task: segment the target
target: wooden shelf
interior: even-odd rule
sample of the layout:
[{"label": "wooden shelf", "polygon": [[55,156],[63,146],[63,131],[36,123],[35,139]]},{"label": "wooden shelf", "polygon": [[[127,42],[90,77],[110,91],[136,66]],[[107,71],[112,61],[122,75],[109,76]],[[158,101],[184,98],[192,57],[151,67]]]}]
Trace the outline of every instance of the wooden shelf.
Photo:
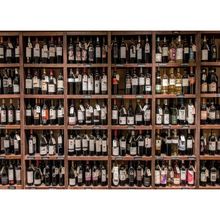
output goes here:
[{"label": "wooden shelf", "polygon": [[0,68],[19,68],[20,66],[20,64],[18,63],[0,63]]},{"label": "wooden shelf", "polygon": [[216,155],[218,154],[214,155],[200,155],[200,160],[220,160],[220,155]]},{"label": "wooden shelf", "polygon": [[155,159],[158,160],[196,160],[196,156],[194,155],[188,156],[184,156],[186,155],[182,156],[181,155],[179,156],[155,156]]},{"label": "wooden shelf", "polygon": [[13,185],[8,185],[10,184],[6,185],[0,185],[0,189],[23,189],[23,186],[21,185],[15,185],[17,184]]},{"label": "wooden shelf", "polygon": [[212,124],[214,125],[210,124],[206,124],[208,125],[200,125],[200,129],[220,129],[220,124]]},{"label": "wooden shelf", "polygon": [[81,161],[106,161],[108,160],[108,156],[68,156],[68,160]]},{"label": "wooden shelf", "polygon": [[164,189],[196,189],[196,186],[191,186],[185,185],[187,186],[168,186],[162,187],[164,186],[156,187],[155,185],[155,189],[161,189],[159,190]]},{"label": "wooden shelf", "polygon": [[121,35],[152,35],[153,32],[151,31],[112,31],[111,34],[112,36],[116,35],[120,36]]},{"label": "wooden shelf", "polygon": [[79,36],[77,35],[85,36],[87,35],[98,36],[96,35],[100,36],[104,36],[108,34],[108,32],[106,31],[68,31],[67,33],[67,37],[68,35],[73,36]]},{"label": "wooden shelf", "polygon": [[179,68],[177,67],[181,68],[182,66],[182,68],[187,67],[192,67],[190,66],[195,67],[196,65],[196,63],[156,63],[156,67],[168,67]]},{"label": "wooden shelf", "polygon": [[220,189],[220,185],[212,186],[210,185],[206,185],[208,186],[199,186],[199,189]]},{"label": "wooden shelf", "polygon": [[135,186],[130,186],[126,184],[125,186],[112,186],[109,188],[114,189],[136,189],[134,190],[139,189],[143,189],[141,190],[146,189],[152,189],[152,186],[148,187],[143,186],[139,186],[133,185]]},{"label": "wooden shelf", "polygon": [[155,129],[196,129],[196,125],[155,125]]},{"label": "wooden shelf", "polygon": [[48,156],[50,155],[44,156],[39,155],[41,154],[36,154],[34,155],[27,155],[25,156],[25,160],[64,160],[65,157],[64,156],[60,156],[57,154],[53,156]]},{"label": "wooden shelf", "polygon": [[151,99],[152,97],[152,95],[112,95],[111,98],[114,99]]},{"label": "wooden shelf", "polygon": [[52,95],[48,94],[42,95],[44,94],[29,95],[31,94],[26,94],[25,93],[24,98],[31,99],[37,99],[35,98],[42,99],[64,99],[64,95],[60,95],[56,94]]},{"label": "wooden shelf", "polygon": [[166,98],[164,99],[173,98],[178,98],[176,99],[181,98],[196,98],[196,95],[194,94],[186,94],[182,95],[168,94],[157,94],[156,93],[155,98],[162,98],[160,99],[164,98],[162,99]]},{"label": "wooden shelf", "polygon": [[124,64],[112,64],[111,67],[114,68],[138,68],[142,67],[146,68],[144,67],[148,68],[152,67],[152,63],[139,63],[141,64],[133,63],[128,63]]},{"label": "wooden shelf", "polygon": [[24,68],[63,68],[64,66],[64,64],[55,64],[57,63],[53,64],[40,63],[38,64],[24,64]]},{"label": "wooden shelf", "polygon": [[29,130],[33,129],[34,130],[43,130],[47,129],[56,130],[64,129],[64,125],[24,125],[24,129]]},{"label": "wooden shelf", "polygon": [[0,125],[0,129],[20,129],[21,127],[21,125]]},{"label": "wooden shelf", "polygon": [[20,94],[0,94],[0,99],[20,99]]},{"label": "wooden shelf", "polygon": [[200,96],[202,98],[216,98],[220,97],[220,93],[201,93]]},{"label": "wooden shelf", "polygon": [[132,160],[136,161],[134,160],[141,161],[150,161],[152,160],[152,156],[133,156],[127,155],[125,156],[111,156],[111,160],[127,161],[132,161],[130,160],[134,161]]},{"label": "wooden shelf", "polygon": [[67,99],[106,99],[110,96],[107,95],[67,95]]},{"label": "wooden shelf", "polygon": [[151,130],[152,128],[152,126],[151,125],[147,126],[143,125],[113,125],[111,126],[112,130]]},{"label": "wooden shelf", "polygon": [[220,61],[216,61],[218,62],[201,62],[201,66],[207,67],[211,66],[209,67],[216,67],[220,66]]},{"label": "wooden shelf", "polygon": [[108,66],[108,64],[104,63],[103,64],[101,63],[98,64],[97,62],[97,64],[93,63],[94,64],[84,63],[86,64],[82,63],[78,63],[80,64],[68,64],[66,65],[68,69],[69,68],[107,68]]},{"label": "wooden shelf", "polygon": [[95,186],[91,186],[93,185],[89,186],[84,185],[82,186],[68,186],[68,189],[73,189],[71,190],[80,189],[108,189],[108,186],[99,186],[101,185]]},{"label": "wooden shelf", "polygon": [[47,186],[43,184],[40,186],[27,186],[26,184],[25,189],[55,189],[53,190],[60,189],[65,189],[65,186]]},{"label": "wooden shelf", "polygon": [[17,159],[21,159],[21,155],[9,154],[11,155],[0,154],[0,159],[10,159],[14,160]]},{"label": "wooden shelf", "polygon": [[59,32],[55,31],[24,31],[22,32],[23,36],[63,36],[64,32],[60,31]]},{"label": "wooden shelf", "polygon": [[71,130],[69,129],[84,130],[94,130],[92,129],[97,130],[106,130],[108,129],[108,125],[68,125],[68,129]]}]

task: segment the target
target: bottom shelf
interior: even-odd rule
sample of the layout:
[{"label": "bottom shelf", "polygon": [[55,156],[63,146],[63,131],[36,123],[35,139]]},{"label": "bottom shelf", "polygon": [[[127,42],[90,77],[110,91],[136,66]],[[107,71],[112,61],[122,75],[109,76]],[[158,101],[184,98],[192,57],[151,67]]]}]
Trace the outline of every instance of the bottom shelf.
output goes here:
[{"label": "bottom shelf", "polygon": [[54,186],[50,185],[52,186],[47,186],[43,184],[40,186],[30,186],[26,185],[25,188],[26,189],[56,189],[54,190],[59,189],[65,189],[65,186]]},{"label": "bottom shelf", "polygon": [[10,184],[6,185],[0,185],[0,189],[23,189],[22,185],[15,185],[17,184],[13,185],[8,185]]},{"label": "bottom shelf", "polygon": [[154,189],[196,189],[196,186],[164,186],[166,187],[161,186],[157,187],[155,185]]},{"label": "bottom shelf", "polygon": [[199,186],[199,189],[220,189],[220,185],[213,186],[211,185],[207,185],[205,186]]},{"label": "bottom shelf", "polygon": [[104,186],[99,185],[97,186],[88,186],[84,185],[82,186],[68,186],[68,189],[108,189],[108,185]]},{"label": "bottom shelf", "polygon": [[139,186],[133,185],[135,186],[124,185],[126,186],[110,186],[110,189],[153,189],[152,186],[147,187],[143,186]]}]

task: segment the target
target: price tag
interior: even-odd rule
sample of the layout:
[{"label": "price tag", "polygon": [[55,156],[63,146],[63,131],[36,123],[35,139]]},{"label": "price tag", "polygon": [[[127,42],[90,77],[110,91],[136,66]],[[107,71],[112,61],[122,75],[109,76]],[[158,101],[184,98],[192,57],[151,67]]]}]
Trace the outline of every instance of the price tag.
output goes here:
[{"label": "price tag", "polygon": [[93,107],[91,106],[89,106],[89,112],[92,113],[93,113]]},{"label": "price tag", "polygon": [[93,126],[93,129],[100,129],[100,126]]},{"label": "price tag", "polygon": [[181,66],[186,67],[189,65],[186,63],[182,63]]},{"label": "price tag", "polygon": [[144,96],[142,95],[136,95],[136,98],[144,98]]},{"label": "price tag", "polygon": [[57,156],[57,159],[60,160],[64,159],[64,156]]},{"label": "price tag", "polygon": [[0,156],[0,159],[5,159],[5,156]]},{"label": "price tag", "polygon": [[92,97],[89,95],[85,95],[84,98],[86,99],[90,99]]},{"label": "price tag", "polygon": [[181,95],[176,95],[177,98],[184,98],[184,94],[179,94]]},{"label": "price tag", "polygon": [[116,67],[123,67],[125,65],[121,64],[116,64]]},{"label": "price tag", "polygon": [[91,67],[91,64],[85,64],[85,67]]},{"label": "price tag", "polygon": [[189,125],[182,125],[182,128],[189,128]]},{"label": "price tag", "polygon": [[138,67],[144,67],[144,64],[138,64]]},{"label": "price tag", "polygon": [[38,113],[42,112],[41,111],[41,110],[40,106],[37,106],[36,111]]},{"label": "price tag", "polygon": [[142,159],[142,156],[134,156],[133,158],[134,160],[138,160]]},{"label": "price tag", "polygon": [[165,125],[161,127],[164,129],[170,129],[170,125]]},{"label": "price tag", "polygon": [[136,127],[134,126],[129,125],[128,127],[127,125],[127,129],[134,129]]},{"label": "price tag", "polygon": [[36,158],[33,156],[28,156],[28,159],[34,160]]},{"label": "price tag", "polygon": [[116,98],[123,98],[123,96],[121,95],[116,95]]},{"label": "price tag", "polygon": [[96,104],[96,108],[98,112],[99,111],[101,110],[100,105]]},{"label": "price tag", "polygon": [[122,160],[124,158],[121,156],[117,156],[113,159],[118,160]]}]

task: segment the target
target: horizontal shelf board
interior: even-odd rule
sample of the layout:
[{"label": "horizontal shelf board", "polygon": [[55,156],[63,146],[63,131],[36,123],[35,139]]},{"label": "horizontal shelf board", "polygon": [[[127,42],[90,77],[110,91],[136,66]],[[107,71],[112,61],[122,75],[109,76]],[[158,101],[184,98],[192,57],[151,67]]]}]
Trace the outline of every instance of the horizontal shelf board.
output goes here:
[{"label": "horizontal shelf board", "polygon": [[213,186],[211,185],[207,185],[205,186],[199,186],[199,189],[220,189],[220,185]]},{"label": "horizontal shelf board", "polygon": [[63,68],[64,66],[64,64],[55,64],[57,63],[53,64],[47,64],[42,63],[38,64],[24,64],[24,68]]},{"label": "horizontal shelf board", "polygon": [[116,99],[151,99],[152,97],[152,95],[112,95],[111,98]]},{"label": "horizontal shelf board", "polygon": [[15,98],[20,99],[21,95],[19,94],[0,94],[0,99],[17,99]]},{"label": "horizontal shelf board", "polygon": [[97,129],[104,130],[108,129],[109,126],[107,125],[71,125],[73,126],[69,125],[68,124],[68,129],[75,129],[84,130],[88,130]]},{"label": "horizontal shelf board", "polygon": [[53,130],[58,129],[64,129],[64,125],[26,125],[25,124],[24,129],[29,130],[31,129],[36,130],[40,130],[43,129],[41,130],[48,129],[55,129]]},{"label": "horizontal shelf board", "polygon": [[111,35],[152,35],[153,32],[151,31],[111,31]]},{"label": "horizontal shelf board", "polygon": [[0,68],[16,68],[20,67],[20,64],[18,63],[0,63]]},{"label": "horizontal shelf board", "polygon": [[217,124],[210,125],[212,124],[208,124],[206,125],[200,125],[200,129],[220,129],[220,124],[215,125]]},{"label": "horizontal shelf board", "polygon": [[57,155],[52,156],[46,155],[48,156],[41,156],[40,154],[36,154],[34,155],[27,155],[25,156],[25,160],[64,160],[65,157],[64,156],[60,156],[56,154]]},{"label": "horizontal shelf board", "polygon": [[10,155],[1,154],[0,157],[0,159],[21,159],[21,155],[10,154]]},{"label": "horizontal shelf board", "polygon": [[84,186],[68,186],[68,189],[108,189],[108,186],[103,186],[97,185],[99,186],[94,186],[90,185],[92,186],[88,186],[82,185]]},{"label": "horizontal shelf board", "polygon": [[220,155],[200,155],[200,160],[220,160]]},{"label": "horizontal shelf board", "polygon": [[67,99],[106,99],[110,96],[107,95],[67,95]]},{"label": "horizontal shelf board", "polygon": [[38,186],[31,186],[25,185],[25,189],[65,189],[65,186],[54,186],[50,185],[52,186],[47,186],[43,184],[44,185]]},{"label": "horizontal shelf board", "polygon": [[211,66],[220,66],[220,61],[215,61],[217,62],[201,62],[201,66],[208,66],[206,67]]},{"label": "horizontal shelf board", "polygon": [[92,64],[86,63],[84,64],[68,64],[66,65],[68,69],[69,68],[101,68],[108,67],[108,64],[104,63],[104,64],[99,63],[101,64]]},{"label": "horizontal shelf board", "polygon": [[108,32],[106,31],[67,31],[66,34],[71,36],[72,35],[76,35],[74,36],[80,35],[78,36],[88,35],[92,35],[97,36],[97,35],[101,36],[101,35],[103,36],[108,34]]},{"label": "horizontal shelf board", "polygon": [[0,129],[20,129],[21,127],[20,123],[19,125],[0,125]]},{"label": "horizontal shelf board", "polygon": [[155,34],[158,35],[184,35],[193,34],[191,35],[196,34],[197,34],[197,31],[155,31]]},{"label": "horizontal shelf board", "polygon": [[16,31],[0,31],[0,36],[18,36],[20,32]]},{"label": "horizontal shelf board", "polygon": [[28,99],[34,98],[32,99],[36,98],[40,99],[38,98],[43,99],[64,99],[64,95],[59,95],[53,94],[55,95],[45,94],[46,95],[38,94],[34,95],[36,94],[26,94],[25,93],[24,98],[30,98]]},{"label": "horizontal shelf board", "polygon": [[211,93],[213,94],[207,93],[201,93],[200,96],[202,98],[212,98],[212,97],[216,98],[220,97],[220,93]]},{"label": "horizontal shelf board", "polygon": [[155,129],[196,129],[196,125],[155,125]]},{"label": "horizontal shelf board", "polygon": [[63,36],[64,34],[64,32],[60,31],[23,31],[22,34],[23,32],[23,36]]},{"label": "horizontal shelf board", "polygon": [[113,68],[118,68],[116,67],[123,68],[121,67],[128,68],[133,68],[148,67],[152,67],[152,63],[139,63],[141,64],[133,63],[128,63],[124,64],[111,64],[112,69]]},{"label": "horizontal shelf board", "polygon": [[111,156],[111,159],[114,160],[123,160],[127,161],[134,160],[140,161],[139,160],[143,161],[147,160],[145,161],[149,161],[152,160],[152,156],[133,156],[128,155],[124,156]]},{"label": "horizontal shelf board", "polygon": [[110,188],[113,189],[153,189],[152,186],[148,187],[143,186],[139,186],[133,185],[135,186],[130,186],[126,184],[125,186],[112,186],[112,184]]},{"label": "horizontal shelf board", "polygon": [[17,184],[13,185],[8,185],[10,184],[6,185],[0,185],[0,189],[23,189],[22,185],[15,185]]},{"label": "horizontal shelf board", "polygon": [[196,189],[196,186],[191,186],[185,185],[187,186],[168,186],[162,187],[164,186],[158,186],[160,187],[155,186],[155,189]]},{"label": "horizontal shelf board", "polygon": [[196,98],[196,95],[194,94],[186,94],[182,95],[168,94],[155,94],[155,96],[153,97],[158,98]]},{"label": "horizontal shelf board", "polygon": [[156,63],[156,67],[177,67],[175,68],[180,67],[178,68],[183,67],[188,67],[192,66],[195,67],[196,65],[196,63]]},{"label": "horizontal shelf board", "polygon": [[94,161],[92,160],[97,161],[95,160],[100,161],[108,160],[108,156],[68,156],[68,160],[83,161]]},{"label": "horizontal shelf board", "polygon": [[196,160],[196,156],[194,155],[190,156],[155,156],[155,159],[158,160]]},{"label": "horizontal shelf board", "polygon": [[141,126],[135,125],[113,125],[110,127],[114,130],[151,130],[152,128],[151,124],[150,126],[139,125]]}]

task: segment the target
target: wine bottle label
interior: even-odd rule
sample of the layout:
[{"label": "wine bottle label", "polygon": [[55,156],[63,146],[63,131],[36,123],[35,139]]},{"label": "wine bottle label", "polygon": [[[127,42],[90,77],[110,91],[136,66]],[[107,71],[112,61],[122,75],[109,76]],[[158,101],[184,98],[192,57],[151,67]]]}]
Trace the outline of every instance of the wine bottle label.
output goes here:
[{"label": "wine bottle label", "polygon": [[91,181],[91,171],[89,172],[85,172],[85,180],[87,181]]},{"label": "wine bottle label", "polygon": [[4,48],[0,48],[0,58],[4,58]]},{"label": "wine bottle label", "polygon": [[209,141],[208,146],[209,144],[209,150],[212,151],[216,151],[216,142],[212,141]]},{"label": "wine bottle label", "polygon": [[76,179],[74,178],[69,178],[69,185],[71,186],[75,186],[76,184]]},{"label": "wine bottle label", "polygon": [[69,47],[68,54],[68,60],[70,61],[74,61],[74,52],[72,46],[70,49]]},{"label": "wine bottle label", "polygon": [[184,54],[189,54],[189,47],[184,47],[184,51],[183,49]]},{"label": "wine bottle label", "polygon": [[13,84],[13,93],[19,93],[19,88],[20,88],[18,84]]},{"label": "wine bottle label", "polygon": [[118,120],[118,110],[112,110],[112,119],[114,120]]},{"label": "wine bottle label", "polygon": [[8,88],[9,82],[8,84],[8,79],[3,79],[3,88]]},{"label": "wine bottle label", "polygon": [[121,141],[120,139],[119,144],[121,150],[125,150],[126,148],[126,141]]},{"label": "wine bottle label", "polygon": [[161,91],[161,84],[156,84],[156,93],[160,93]]},{"label": "wine bottle label", "polygon": [[160,176],[160,171],[159,170],[155,170],[155,184],[160,184],[160,179],[161,181]]},{"label": "wine bottle label", "polygon": [[48,109],[42,109],[42,117],[44,120],[48,120]]},{"label": "wine bottle label", "polygon": [[193,140],[191,139],[187,139],[187,149],[192,149],[193,145]]},{"label": "wine bottle label", "polygon": [[41,179],[34,179],[34,185],[41,185]]},{"label": "wine bottle label", "polygon": [[33,182],[33,171],[27,171],[27,183],[32,184]]},{"label": "wine bottle label", "polygon": [[29,58],[31,57],[31,48],[30,47],[26,47],[26,57]]},{"label": "wine bottle label", "polygon": [[79,47],[76,47],[76,61],[80,61],[81,59],[81,52]]},{"label": "wine bottle label", "polygon": [[10,141],[6,139],[5,139],[3,143],[4,145],[5,150],[6,149],[10,147]]},{"label": "wine bottle label", "polygon": [[142,141],[138,141],[138,147],[144,147],[144,140]]},{"label": "wine bottle label", "polygon": [[144,86],[145,84],[145,78],[144,77],[140,77],[139,76],[138,81],[139,86]]},{"label": "wine bottle label", "polygon": [[220,141],[217,141],[217,150],[219,150],[220,152]]},{"label": "wine bottle label", "polygon": [[33,50],[33,56],[36,57],[40,57],[40,51],[39,44],[37,48],[36,45]]},{"label": "wine bottle label", "polygon": [[53,84],[48,84],[48,92],[51,93],[55,93],[55,85]]},{"label": "wine bottle label", "polygon": [[128,116],[127,119],[127,124],[130,125],[134,125],[134,116]]},{"label": "wine bottle label", "polygon": [[9,123],[13,123],[14,121],[14,111],[12,110],[8,110],[8,121]]},{"label": "wine bottle label", "polygon": [[184,78],[182,80],[182,86],[184,87],[188,87],[189,85],[189,79],[187,78],[188,79]]},{"label": "wine bottle label", "polygon": [[140,115],[136,114],[135,117],[135,121],[138,122],[142,122],[143,120],[143,115]]},{"label": "wine bottle label", "polygon": [[170,115],[168,114],[164,114],[164,122],[162,123],[167,124],[171,123],[170,122]]},{"label": "wine bottle label", "polygon": [[156,114],[156,124],[162,124],[162,118],[161,114]]},{"label": "wine bottle label", "polygon": [[103,76],[101,80],[101,91],[107,91],[107,76]]},{"label": "wine bottle label", "polygon": [[70,152],[74,152],[74,139],[69,139],[68,142],[68,151]]},{"label": "wine bottle label", "polygon": [[56,55],[58,56],[62,56],[62,47],[60,46],[56,46]]},{"label": "wine bottle label", "polygon": [[101,58],[101,47],[96,47],[96,54],[95,52],[96,58]]},{"label": "wine bottle label", "polygon": [[99,80],[95,80],[95,94],[99,94],[100,92],[100,81]]},{"label": "wine bottle label", "polygon": [[49,155],[55,155],[56,151],[55,149],[55,145],[49,145]]},{"label": "wine bottle label", "polygon": [[56,110],[54,109],[50,109],[49,112],[50,116],[50,120],[55,120],[56,118]]},{"label": "wine bottle label", "polygon": [[88,77],[88,91],[93,91],[94,85],[93,77]]},{"label": "wine bottle label", "polygon": [[210,174],[210,178],[211,182],[216,182],[216,172],[211,172]]},{"label": "wine bottle label", "polygon": [[58,80],[57,83],[57,89],[59,90],[63,90],[64,88],[64,81],[62,80]]},{"label": "wine bottle label", "polygon": [[161,172],[160,176],[161,174],[160,179],[160,183],[164,185],[168,184],[167,183],[167,174],[166,170],[161,170]]},{"label": "wine bottle label", "polygon": [[217,92],[217,83],[215,82],[213,82],[209,84],[208,87],[209,92]]},{"label": "wine bottle label", "polygon": [[106,182],[107,178],[107,173],[105,169],[103,170],[102,168],[101,173],[101,182],[104,182],[102,183]]},{"label": "wine bottle label", "polygon": [[28,89],[32,89],[33,85],[32,84],[32,79],[26,79],[25,82],[25,88]]},{"label": "wine bottle label", "polygon": [[212,120],[215,120],[216,118],[216,112],[214,111],[209,111],[208,114],[208,118]]},{"label": "wine bottle label", "polygon": [[82,48],[82,61],[84,61],[84,63],[87,59],[87,50],[84,48]]},{"label": "wine bottle label", "polygon": [[40,88],[40,79],[35,76],[34,78],[33,76],[33,88]]},{"label": "wine bottle label", "polygon": [[20,169],[16,169],[15,172],[15,174],[16,182],[21,181],[21,170]]},{"label": "wine bottle label", "polygon": [[120,58],[122,59],[126,59],[126,47],[120,47]]},{"label": "wine bottle label", "polygon": [[75,149],[76,151],[80,151],[81,149],[81,139],[76,139],[75,142]]},{"label": "wine bottle label", "polygon": [[119,154],[119,148],[116,144],[116,146],[114,146],[114,139],[113,142],[113,153],[112,151],[113,156],[118,156]]},{"label": "wine bottle label", "polygon": [[138,86],[138,78],[132,78],[131,83],[132,81],[132,86]]},{"label": "wine bottle label", "polygon": [[169,86],[174,86],[175,84],[175,79],[171,78],[169,80]]},{"label": "wine bottle label", "polygon": [[19,140],[15,140],[14,138],[14,149],[17,150],[19,149]]},{"label": "wine bottle label", "polygon": [[201,172],[200,177],[201,182],[202,182],[206,183],[207,181],[207,177],[205,172]]},{"label": "wine bottle label", "polygon": [[186,170],[181,170],[180,174],[180,178],[182,181],[186,181]]},{"label": "wine bottle label", "polygon": [[94,48],[93,47],[89,47],[88,52],[88,57],[90,62],[93,62],[94,60]]},{"label": "wine bottle label", "polygon": [[107,152],[107,140],[102,140],[101,144],[102,146],[102,152]]},{"label": "wine bottle label", "polygon": [[159,62],[157,63],[162,62],[162,54],[160,53],[156,53],[156,62]]},{"label": "wine bottle label", "polygon": [[126,179],[126,171],[124,170],[119,170],[119,177],[120,181],[125,181]]},{"label": "wine bottle label", "polygon": [[101,109],[101,120],[106,120],[107,115],[107,111],[106,107],[102,108]]},{"label": "wine bottle label", "polygon": [[126,116],[119,116],[119,124],[121,125],[125,125],[126,123]]},{"label": "wine bottle label", "polygon": [[183,48],[177,48],[176,53],[176,60],[182,60],[183,58]]},{"label": "wine bottle label", "polygon": [[83,138],[85,139],[82,139],[82,146],[83,150],[86,150],[84,151],[88,150],[88,144],[89,144],[87,139]]},{"label": "wine bottle label", "polygon": [[160,151],[162,142],[161,139],[156,139],[156,150]]},{"label": "wine bottle label", "polygon": [[162,55],[163,57],[167,57],[168,55],[168,47],[162,47]]},{"label": "wine bottle label", "polygon": [[95,140],[91,139],[89,141],[89,151],[92,152],[94,151],[95,147]]},{"label": "wine bottle label", "polygon": [[182,121],[186,120],[186,112],[184,108],[184,110],[180,109],[178,111],[179,115],[178,113],[179,119],[180,120],[184,120]]},{"label": "wine bottle label", "polygon": [[142,48],[139,48],[137,51],[137,58],[138,60],[142,60]]},{"label": "wine bottle label", "polygon": [[55,47],[49,47],[49,57],[51,58],[55,57]]},{"label": "wine bottle label", "polygon": [[1,123],[6,123],[7,122],[6,118],[7,119],[6,115],[6,113],[7,115],[6,110],[1,110]]},{"label": "wine bottle label", "polygon": [[58,142],[57,140],[58,145],[62,145],[63,143],[63,139],[61,135],[59,136],[58,137]]},{"label": "wine bottle label", "polygon": [[42,155],[42,156],[47,154],[48,153],[47,146],[48,145],[42,145],[44,146],[40,146],[40,155]]},{"label": "wine bottle label", "polygon": [[28,146],[29,154],[33,154],[34,152],[33,140],[30,139],[28,142]]},{"label": "wine bottle label", "polygon": [[79,110],[78,109],[77,114],[78,121],[83,121],[84,119],[84,115],[83,111]]},{"label": "wine bottle label", "polygon": [[31,109],[26,109],[26,116],[31,116],[32,114],[31,115],[32,111]]},{"label": "wine bottle label", "polygon": [[174,185],[179,185],[180,183],[180,178],[178,177],[174,177]]},{"label": "wine bottle label", "polygon": [[147,109],[149,110],[144,111],[144,121],[150,121],[151,115],[151,110]]},{"label": "wine bottle label", "polygon": [[203,61],[207,61],[208,59],[208,49],[203,49],[202,52],[202,59]]},{"label": "wine bottle label", "polygon": [[187,176],[188,184],[193,185],[194,185],[194,171],[193,170],[189,170],[189,168],[187,173],[188,175]]},{"label": "wine bottle label", "polygon": [[96,140],[96,144],[95,142],[96,146],[96,152],[101,152],[101,140]]},{"label": "wine bottle label", "polygon": [[201,112],[201,120],[207,120],[208,116],[208,114],[207,110],[204,111],[203,109]]},{"label": "wine bottle label", "polygon": [[58,108],[57,113],[58,118],[63,118],[64,116],[64,109],[62,108],[63,109],[59,109]]},{"label": "wine bottle label", "polygon": [[152,138],[147,138],[149,137],[145,138],[145,148],[151,148],[152,145],[150,144],[152,144],[151,139]]},{"label": "wine bottle label", "polygon": [[91,118],[92,116],[92,114],[89,109],[86,109],[85,114],[86,118]]},{"label": "wine bottle label", "polygon": [[130,146],[130,155],[135,156],[137,153],[137,147],[135,146]]},{"label": "wine bottle label", "polygon": [[43,45],[43,47],[41,51],[42,51],[41,54],[42,58],[46,58],[47,60],[48,56],[48,50],[47,45]]}]

